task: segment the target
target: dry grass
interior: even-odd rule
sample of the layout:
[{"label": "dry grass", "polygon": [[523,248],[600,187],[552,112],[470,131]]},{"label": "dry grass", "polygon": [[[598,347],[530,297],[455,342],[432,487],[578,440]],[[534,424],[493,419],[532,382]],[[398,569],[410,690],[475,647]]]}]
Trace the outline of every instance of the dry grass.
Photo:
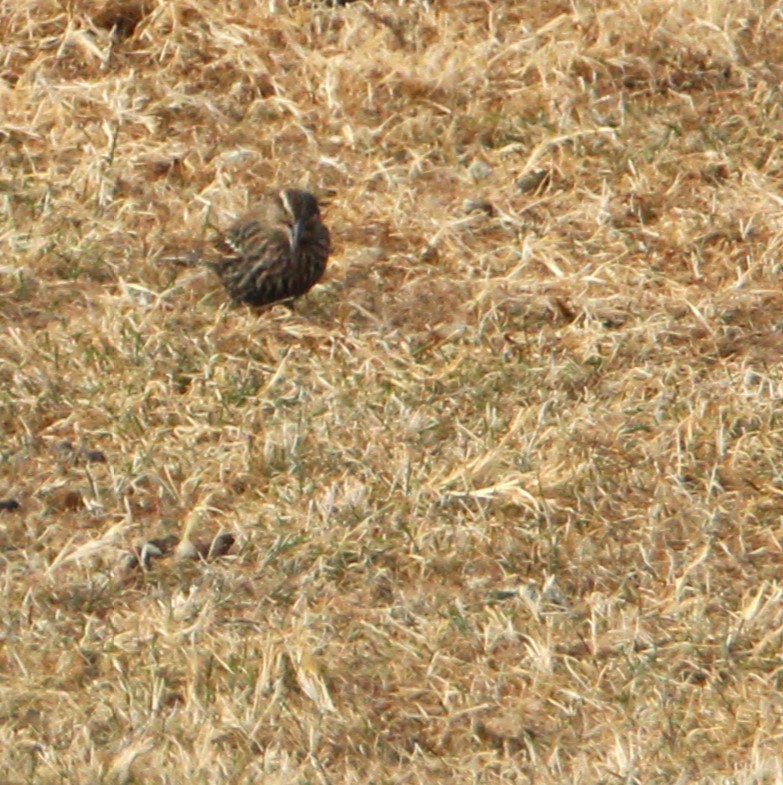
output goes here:
[{"label": "dry grass", "polygon": [[[752,0],[612,2],[358,2],[339,6],[283,0],[109,0],[6,0],[0,3],[0,293],[1,496],[21,506],[0,512],[2,611],[0,615],[0,779],[9,783],[562,783],[783,782],[782,741],[783,398],[781,68],[783,17],[779,3]],[[215,223],[226,223],[273,182],[309,186],[324,198],[337,249],[326,281],[302,300],[298,311],[234,309],[208,272],[173,268],[164,258]],[[205,562],[163,556],[144,569],[117,569],[132,546],[186,530],[197,540],[232,531],[238,539],[230,555]]]}]

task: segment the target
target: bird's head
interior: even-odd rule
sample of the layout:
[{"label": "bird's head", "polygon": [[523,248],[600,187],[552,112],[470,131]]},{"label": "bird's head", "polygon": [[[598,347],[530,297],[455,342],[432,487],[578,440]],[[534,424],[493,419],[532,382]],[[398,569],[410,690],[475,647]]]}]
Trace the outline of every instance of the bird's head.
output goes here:
[{"label": "bird's head", "polygon": [[320,219],[320,211],[316,197],[307,191],[296,189],[282,189],[278,195],[279,202],[286,217],[286,222],[290,227],[290,235],[292,252],[296,251],[310,221]]}]

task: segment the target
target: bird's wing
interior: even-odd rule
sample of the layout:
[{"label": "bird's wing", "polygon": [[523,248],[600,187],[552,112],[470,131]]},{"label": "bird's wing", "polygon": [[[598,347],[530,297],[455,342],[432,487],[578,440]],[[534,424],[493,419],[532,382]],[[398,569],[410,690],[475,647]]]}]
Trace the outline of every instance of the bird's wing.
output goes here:
[{"label": "bird's wing", "polygon": [[237,222],[218,237],[216,244],[221,251],[246,258],[257,255],[259,246],[263,246],[265,238],[264,224],[256,219]]},{"label": "bird's wing", "polygon": [[259,287],[263,279],[282,280],[286,275],[286,271],[291,268],[292,263],[287,242],[283,243],[267,242],[265,252],[251,257],[246,257],[246,263],[242,266],[241,270],[237,270],[237,286],[242,289]]},{"label": "bird's wing", "polygon": [[279,255],[281,251],[289,247],[290,243],[288,234],[283,227],[270,225],[257,218],[237,222],[217,238],[215,245],[224,254],[241,258],[250,263],[259,262],[266,258],[273,259]]}]

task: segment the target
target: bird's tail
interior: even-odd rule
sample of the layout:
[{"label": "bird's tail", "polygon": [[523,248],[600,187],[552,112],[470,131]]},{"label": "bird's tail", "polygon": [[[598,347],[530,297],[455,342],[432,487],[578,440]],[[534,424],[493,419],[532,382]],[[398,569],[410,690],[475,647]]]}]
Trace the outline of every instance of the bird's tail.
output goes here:
[{"label": "bird's tail", "polygon": [[186,251],[178,251],[171,254],[163,255],[160,260],[166,264],[172,264],[185,267],[195,267],[202,264],[209,266],[209,262],[203,258],[201,251],[197,249],[191,249]]}]

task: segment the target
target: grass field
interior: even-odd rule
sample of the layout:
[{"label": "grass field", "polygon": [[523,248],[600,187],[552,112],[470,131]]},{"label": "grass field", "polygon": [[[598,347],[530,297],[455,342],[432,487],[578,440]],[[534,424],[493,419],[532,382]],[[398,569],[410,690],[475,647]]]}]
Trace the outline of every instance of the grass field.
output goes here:
[{"label": "grass field", "polygon": [[[783,783],[783,371],[783,292],[783,7],[769,0],[513,1],[447,0],[330,4],[289,0],[0,0],[0,497],[9,509],[0,510],[0,782],[20,783],[351,783]],[[335,248],[325,280],[289,310],[233,307],[211,271],[173,265],[169,258],[235,218],[274,184],[303,186],[319,194]],[[183,558],[221,532],[237,538],[227,555],[206,560]],[[167,535],[182,541],[136,557],[129,552]]]}]

